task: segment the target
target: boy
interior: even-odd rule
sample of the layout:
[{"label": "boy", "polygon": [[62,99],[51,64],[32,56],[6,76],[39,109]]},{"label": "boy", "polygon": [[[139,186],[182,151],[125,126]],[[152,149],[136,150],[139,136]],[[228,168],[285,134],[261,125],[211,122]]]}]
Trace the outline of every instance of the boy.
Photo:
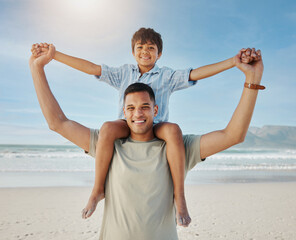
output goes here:
[{"label": "boy", "polygon": [[[99,134],[99,138],[96,149],[95,183],[87,205],[83,211],[85,214],[82,218],[87,218],[91,216],[95,209],[98,202],[104,198],[104,185],[109,166],[113,153],[114,141],[119,138],[124,138],[129,136],[129,129],[123,117],[123,94],[126,87],[135,82],[144,82],[152,87],[156,96],[156,103],[159,107],[159,113],[155,119],[155,123],[154,130],[157,137],[165,141],[167,145],[167,158],[171,171],[174,187],[174,196],[176,207],[176,214],[177,224],[185,227],[189,225],[191,221],[187,210],[184,192],[184,173],[185,151],[182,137],[182,133],[178,125],[168,122],[168,103],[170,95],[172,92],[186,88],[195,84],[197,80],[211,76],[235,66],[234,57],[224,61],[195,69],[188,69],[175,71],[166,67],[160,68],[156,65],[157,60],[162,56],[162,42],[161,35],[152,29],[141,28],[133,35],[132,42],[132,53],[137,63],[137,66],[127,64],[118,68],[111,68],[105,65],[97,65],[82,59],[72,57],[56,51],[54,59],[83,72],[97,76],[100,80],[106,82],[119,90],[120,99],[119,114],[119,120],[104,123],[101,128]],[[248,49],[247,50],[241,49],[242,60],[246,63],[256,60],[261,53]],[[33,54],[37,57],[45,53],[48,49],[48,44],[34,44],[32,50]],[[133,124],[139,126],[147,120],[141,115],[141,111],[134,114]],[[132,107],[127,111],[135,111]]]}]

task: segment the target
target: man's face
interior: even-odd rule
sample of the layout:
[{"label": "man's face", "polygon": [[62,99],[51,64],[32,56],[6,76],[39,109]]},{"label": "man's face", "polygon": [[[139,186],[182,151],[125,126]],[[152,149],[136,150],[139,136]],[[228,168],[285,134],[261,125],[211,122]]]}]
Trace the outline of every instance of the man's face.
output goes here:
[{"label": "man's face", "polygon": [[162,53],[158,53],[158,50],[157,45],[150,42],[148,42],[144,44],[141,43],[141,41],[137,41],[135,45],[133,50],[133,54],[140,68],[141,69],[145,69],[149,70],[153,68],[157,60],[160,58],[161,54]]},{"label": "man's face", "polygon": [[158,106],[153,104],[155,103],[150,99],[149,93],[145,92],[134,92],[136,93],[131,93],[126,96],[125,101],[124,109],[124,113],[126,120],[131,132],[131,137],[135,140],[144,141],[148,141],[154,138],[153,127],[153,119],[157,114],[158,110]]}]

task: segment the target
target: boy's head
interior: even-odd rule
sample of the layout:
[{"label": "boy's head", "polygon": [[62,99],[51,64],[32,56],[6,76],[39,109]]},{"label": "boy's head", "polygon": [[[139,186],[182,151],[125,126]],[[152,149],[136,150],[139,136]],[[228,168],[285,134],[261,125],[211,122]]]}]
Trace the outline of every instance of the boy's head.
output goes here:
[{"label": "boy's head", "polygon": [[156,45],[158,49],[158,54],[161,54],[163,49],[163,44],[162,40],[161,35],[150,28],[141,28],[136,32],[135,32],[133,36],[131,41],[132,47],[132,51],[134,54],[134,49],[137,42],[140,41],[142,45],[143,44],[151,42],[151,43]]}]

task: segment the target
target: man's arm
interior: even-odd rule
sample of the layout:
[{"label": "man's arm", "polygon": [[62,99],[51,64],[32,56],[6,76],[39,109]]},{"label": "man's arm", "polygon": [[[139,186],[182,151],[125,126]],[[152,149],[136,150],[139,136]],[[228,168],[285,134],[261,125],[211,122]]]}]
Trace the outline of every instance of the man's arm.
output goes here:
[{"label": "man's arm", "polygon": [[55,51],[54,46],[51,45],[48,52],[39,56],[37,58],[32,55],[29,62],[33,80],[39,103],[43,114],[47,122],[50,129],[58,133],[67,139],[83,149],[87,151],[89,150],[90,130],[84,126],[74,121],[67,119],[67,118],[60,107],[57,101],[52,93],[48,84],[44,70],[44,66],[52,60]]},{"label": "man's arm", "polygon": [[[255,105],[258,92],[258,90],[244,88],[241,98],[237,107],[231,119],[226,128],[222,130],[216,131],[206,134],[201,137],[200,146],[200,151],[201,159],[203,159],[218,152],[222,151],[236,144],[243,142],[247,133],[248,128],[251,120]],[[260,84],[263,72],[263,63],[261,58],[257,61],[252,64],[248,64],[242,63],[240,57],[239,59],[239,53],[235,58],[236,66],[245,74],[247,83]]]},{"label": "man's arm", "polygon": [[[65,64],[73,68],[88,74],[100,76],[101,74],[101,66],[80,58],[72,57],[74,56],[67,55],[58,51],[55,51],[55,55],[53,57],[55,60]],[[34,44],[32,47],[32,52],[35,57],[42,56],[40,55],[45,54],[48,52],[49,46],[47,43],[41,43],[39,44]]]}]

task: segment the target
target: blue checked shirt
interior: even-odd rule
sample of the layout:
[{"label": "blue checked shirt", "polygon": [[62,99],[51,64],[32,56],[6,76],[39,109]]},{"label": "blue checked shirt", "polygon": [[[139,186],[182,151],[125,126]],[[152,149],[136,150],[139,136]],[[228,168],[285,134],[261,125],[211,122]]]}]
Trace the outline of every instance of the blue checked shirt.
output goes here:
[{"label": "blue checked shirt", "polygon": [[170,95],[175,91],[187,88],[196,84],[197,81],[189,81],[189,75],[192,68],[190,68],[183,70],[173,70],[167,67],[160,68],[156,65],[149,72],[145,73],[140,77],[141,75],[137,66],[130,64],[126,64],[120,67],[110,67],[103,64],[102,66],[101,76],[96,76],[99,80],[105,82],[110,85],[119,90],[119,119],[124,119],[123,110],[123,102],[124,92],[127,87],[131,84],[136,82],[140,82],[144,83],[148,85],[153,89],[155,94],[156,102],[159,108],[158,115],[154,118],[154,122],[157,123],[161,122],[168,121],[169,116],[169,112],[168,107]]}]

